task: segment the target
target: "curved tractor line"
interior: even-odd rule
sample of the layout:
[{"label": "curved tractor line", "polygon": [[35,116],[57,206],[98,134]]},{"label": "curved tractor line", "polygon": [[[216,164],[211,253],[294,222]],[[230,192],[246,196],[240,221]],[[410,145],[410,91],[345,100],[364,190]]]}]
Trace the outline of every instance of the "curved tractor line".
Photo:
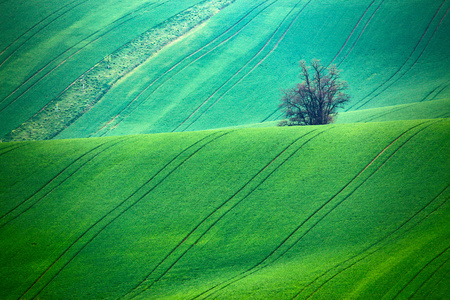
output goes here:
[{"label": "curved tractor line", "polygon": [[[420,102],[432,101],[433,100],[441,93],[450,85],[450,80],[445,81],[447,82],[442,83],[429,92],[426,96],[419,101]],[[427,101],[427,98],[431,96],[434,92],[435,92],[436,92],[435,95],[429,99]],[[437,93],[436,91],[439,89],[440,89]]]},{"label": "curved tractor line", "polygon": [[[404,290],[410,283],[416,279],[418,275],[434,261],[443,255],[450,249],[450,244],[449,246],[441,252],[431,260],[417,272],[409,282],[395,295],[393,299],[396,299]],[[446,263],[450,258],[445,261]]]},{"label": "curved tractor line", "polygon": [[447,84],[439,91],[432,97],[429,101],[435,100],[437,97],[439,95],[450,86],[450,80],[446,82]]},{"label": "curved tractor line", "polygon": [[[152,53],[144,53],[145,57],[143,55],[134,57],[137,61],[137,63],[129,63],[127,68],[121,70],[108,83],[103,85],[97,89],[89,89],[89,96],[83,100],[80,100],[81,106],[75,111],[67,109],[65,110],[69,115],[69,119],[65,121],[61,120],[54,124],[55,128],[50,139],[59,134],[84,114],[90,110],[97,102],[101,101],[104,95],[122,78],[141,64],[150,56],[156,52],[154,48]],[[38,113],[40,113],[50,105],[55,105],[58,98],[76,83],[80,83],[79,79],[99,65],[105,62],[103,59],[86,72],[79,77],[55,98],[47,103]],[[145,34],[153,30],[160,29],[163,25],[167,25],[167,20],[172,20],[178,15],[188,12],[190,8],[200,4],[194,4],[180,12],[173,15],[170,18],[140,35],[137,39],[145,38]],[[36,115],[15,129],[20,134],[25,131],[25,127],[30,125]],[[38,121],[45,123],[47,119],[42,114],[38,116]],[[11,139],[14,139],[14,130],[5,136]],[[122,47],[112,54],[118,53],[121,54]],[[226,6],[235,0],[229,0],[224,5]],[[165,45],[171,41],[169,38],[164,41]],[[105,63],[103,66],[103,73],[106,69]],[[129,41],[126,45],[131,44],[131,46],[133,41]],[[211,10],[209,18],[214,14]],[[211,1],[213,6],[216,2]],[[45,114],[49,114],[48,110]],[[51,135],[47,134],[47,138]],[[203,19],[204,22],[207,19]],[[140,48],[144,49],[146,48],[142,47]],[[122,55],[124,58],[126,55]]]},{"label": "curved tractor line", "polygon": [[[413,229],[417,226],[428,217],[442,206],[448,202],[448,198],[443,202],[435,209],[429,213],[417,222],[403,232],[400,232],[401,228],[408,224],[412,220],[437,199],[448,187],[448,185],[443,191],[424,207],[419,211],[398,227],[393,231],[389,233],[379,240],[364,249],[355,255],[336,265],[317,277],[315,279],[302,289],[302,291],[293,298],[298,297],[298,295],[306,289],[328,273],[339,267],[340,267],[364,254],[366,252],[368,252],[366,255],[352,262],[348,265],[344,267],[321,284],[308,298],[314,294],[322,287],[328,282],[350,268],[382,249],[384,245],[380,243],[388,243],[390,238],[397,234],[398,238],[404,235]],[[379,244],[378,248],[377,248],[368,253],[369,250]]]},{"label": "curved tractor line", "polygon": [[[106,35],[120,26],[136,18],[137,15],[123,21],[120,21],[131,15],[136,13],[140,10],[147,8],[161,1],[161,0],[144,5],[129,13],[119,18],[89,35],[67,49],[34,73],[27,79],[23,82],[13,91],[3,99],[0,101],[0,105],[9,98],[30,81],[42,72],[49,66],[54,63],[72,50],[76,50],[76,51],[65,58],[54,67],[34,82],[9,103],[0,109],[0,113],[9,106],[14,103],[30,90],[42,80],[52,73],[57,69],[63,65],[70,59],[105,36]],[[78,77],[67,87],[55,97],[55,99],[59,97],[70,87],[77,81],[87,73],[93,69],[93,67],[83,73]],[[87,40],[109,27],[110,25],[112,27],[98,36],[92,41]],[[84,42],[85,44],[77,50],[76,47]],[[53,99],[43,107],[40,111],[44,110]],[[156,8],[169,1],[166,1],[153,8]],[[94,66],[97,64],[103,60],[97,62]],[[113,25],[118,22],[121,22],[115,25]]]},{"label": "curved tractor line", "polygon": [[107,142],[103,143],[87,152],[81,156],[71,163],[61,171],[51,180],[32,195],[20,203],[12,209],[2,216],[0,218],[2,220],[2,224],[0,225],[0,229],[19,217],[26,212],[32,208],[57,188],[60,186],[83,167],[87,164],[93,160],[99,155],[108,149],[117,144],[123,141],[123,139],[115,143],[106,147],[97,153],[92,157],[88,159],[77,168],[70,174],[60,182],[58,183],[41,197],[35,201],[31,203],[31,205],[27,207],[23,210],[14,216],[3,222],[2,218],[3,219],[15,211],[20,207],[26,203],[51,183],[59,177],[71,166],[78,161],[84,156],[88,154],[98,148],[107,143]]},{"label": "curved tractor line", "polygon": [[[304,225],[321,211],[325,207],[340,194],[351,184],[383,154],[386,150],[407,132],[422,124],[420,124],[409,129],[401,134],[372,159],[360,172],[345,185],[334,195],[317,209],[298,226],[268,255],[252,267],[238,275],[214,287],[215,288],[220,285],[225,284],[216,291],[217,292],[236,282],[241,280],[257,272],[275,262],[283,256],[290,250],[305,236],[322,220],[338,206],[346,200],[357,189],[383,166],[386,161],[348,195],[342,200],[335,205],[332,209],[327,212],[300,237],[294,242],[277,257],[263,265],[263,263],[269,259],[297,233]],[[388,159],[395,153],[394,152]]]},{"label": "curved tractor line", "polygon": [[95,147],[79,156],[78,158],[71,162],[65,167],[54,177],[40,188],[30,196],[14,208],[5,214],[1,216],[0,215],[0,220],[12,212],[20,206],[36,195],[36,194],[42,190],[55,180],[71,166],[88,154],[98,148],[105,144],[103,143]]},{"label": "curved tractor line", "polygon": [[[260,183],[258,183],[256,187],[251,190],[248,194],[231,208],[230,210],[239,204],[249,196],[256,190],[274,173],[291,158],[295,155],[307,144],[312,140],[323,133],[335,127],[330,127],[321,131],[315,135],[304,142],[286,158],[273,170],[265,177],[264,177]],[[196,299],[209,292],[213,290],[219,286],[235,279],[243,274],[248,271],[245,271],[224,281],[210,288],[191,299]],[[315,129],[302,136],[289,145],[286,149],[275,158],[271,163],[277,159],[284,152],[301,138],[305,137],[305,136],[318,130],[319,129]],[[206,299],[218,291],[214,291],[205,297]],[[203,236],[202,236],[194,243],[196,244]],[[214,223],[211,227],[217,223],[220,219]],[[224,215],[228,213],[228,210]],[[208,228],[208,232],[211,228]],[[202,235],[205,235],[207,232],[206,232]],[[220,291],[223,287],[219,289]],[[238,280],[232,281],[234,282]],[[223,216],[219,217],[222,218]],[[225,285],[228,286],[229,284]]]},{"label": "curved tractor line", "polygon": [[[23,294],[21,298],[25,296],[74,246],[85,236],[97,226],[102,226],[97,232],[93,233],[93,236],[78,249],[60,268],[54,275],[50,275],[51,277],[37,292],[31,299],[34,299],[65,269],[69,263],[73,261],[78,254],[110,225],[130,209],[137,204],[155,189],[166,179],[187,161],[207,145],[232,132],[231,131],[220,134],[213,133],[199,140],[186,148],[177,155],[166,164],[160,170],[128,197],[94,223],[77,238],[36,280]],[[117,210],[127,202],[141,190],[157,176],[168,168],[168,166],[174,162],[179,157],[198,144],[215,135],[219,135],[213,138],[202,145],[166,174],[163,178],[136,200],[131,203],[116,215],[109,220],[106,220],[107,217]],[[104,225],[99,225],[104,219],[107,223]]]},{"label": "curved tractor line", "polygon": [[[419,40],[416,44],[412,51],[400,67],[386,80],[380,85],[377,87],[371,92],[345,110],[346,111],[348,111],[369,97],[379,89],[381,88],[395,77],[403,68],[412,57],[412,56],[417,49],[420,44],[428,31],[432,23],[438,14],[444,4],[446,0],[444,0],[441,4],[428,24]],[[358,107],[358,109],[369,101],[373,99],[375,97],[372,97],[372,98],[362,105]],[[441,23],[439,23],[438,28],[440,24]]]},{"label": "curved tractor line", "polygon": [[344,57],[337,65],[338,68],[345,60],[346,60],[350,53],[351,53],[361,37],[372,20],[385,1],[386,0],[382,0],[376,9],[372,14],[369,19],[366,23],[362,30],[356,39],[347,53]]},{"label": "curved tractor line", "polygon": [[[368,251],[370,249],[379,244],[397,232],[427,207],[439,197],[448,187],[448,185],[446,188],[428,203],[427,205],[417,212],[405,222],[396,229],[369,246],[350,258],[342,262],[331,268],[316,278],[306,286],[291,299],[297,298],[301,293],[318,280],[334,269],[354,259]],[[413,134],[404,142],[391,154],[387,157],[385,161],[367,178],[358,186],[341,202],[336,205],[333,210],[349,197],[354,192],[367,181],[380,169],[408,142],[413,138],[426,129],[431,126],[439,122],[440,121],[436,121],[421,128]],[[306,298],[309,298],[313,295],[323,286],[329,281],[345,270],[356,264],[382,248],[378,248],[364,257],[354,262],[350,265],[339,271],[330,278],[323,283],[311,294]],[[409,129],[396,139],[397,140],[403,135],[413,129],[430,121],[425,122],[421,123],[414,126]]]},{"label": "curved tractor line", "polygon": [[[65,5],[54,11],[45,17],[21,34],[12,42],[2,50],[0,52],[0,56],[2,56],[5,51],[6,51],[14,44],[25,35],[31,31],[36,27],[42,23],[53,15],[74,3],[80,0],[73,0],[73,1]],[[39,31],[43,29],[42,27]],[[29,40],[28,38],[27,41]]]},{"label": "curved tractor line", "polygon": [[[56,20],[69,12],[84,3],[89,1],[91,0],[85,0],[81,2],[66,10],[66,11],[59,15],[41,28],[30,36],[24,42],[5,58],[0,64],[0,68],[10,59],[12,55],[13,55],[26,43],[30,40],[36,35],[51,24]],[[72,1],[72,2],[64,6],[48,16],[31,28],[33,28],[40,23],[51,16],[52,15],[65,8],[76,1]],[[19,38],[23,36],[22,34]],[[14,44],[17,40],[13,42]],[[6,50],[7,49],[5,49],[2,53]],[[11,45],[7,47],[9,48]]]},{"label": "curved tractor line", "polygon": [[333,63],[337,58],[343,50],[346,45],[359,25],[362,20],[367,13],[370,8],[375,2],[377,0],[373,0],[365,10],[361,16],[343,44],[337,53],[334,57],[330,62],[327,67],[327,69],[330,65],[334,64]]},{"label": "curved tractor line", "polygon": [[[450,257],[443,262],[443,263],[439,265],[439,267],[435,269],[435,270],[420,286],[409,298],[410,299],[414,297],[420,289],[422,289],[425,284],[428,283],[431,278],[435,276],[437,272],[441,270],[442,266],[443,268],[445,264],[450,261]],[[440,279],[437,283],[438,285],[445,277],[444,275],[444,277]],[[428,293],[428,296],[427,294],[426,298],[430,298]],[[450,271],[449,270],[446,274],[450,273]]]},{"label": "curved tractor line", "polygon": [[[352,51],[359,39],[366,29],[372,19],[380,8],[382,4],[383,4],[385,0],[382,0],[375,11],[372,14],[367,22],[350,49],[342,60],[337,66],[338,68],[342,63]],[[345,42],[339,50],[338,52],[328,65],[327,68],[333,63],[342,51],[350,38],[353,34],[356,29],[366,13],[376,0],[374,0],[367,8],[366,10],[358,21],[350,34]],[[280,111],[280,107],[278,107],[271,113],[260,122],[260,123],[264,123],[278,112]],[[277,117],[272,121],[278,120],[283,114],[284,113],[282,113]]]},{"label": "curved tractor line", "polygon": [[[367,8],[363,14],[360,18],[345,42],[338,52],[332,60],[328,65],[327,68],[331,65],[343,50],[348,41],[351,37],[361,21],[369,9],[373,4],[376,0],[374,0]],[[372,14],[368,21],[366,23],[362,30],[349,51],[339,64],[338,63],[337,68],[343,62],[353,49],[356,44],[368,25],[379,9],[384,2],[386,0],[382,0],[378,7],[377,8]],[[278,107],[271,113],[260,122],[261,123],[265,122],[270,118],[280,111],[281,107]],[[274,119],[275,120],[279,119],[283,114],[282,112],[282,114]]]},{"label": "curved tractor line", "polygon": [[[127,296],[131,299],[134,298],[149,289],[166,275],[178,261],[180,261],[186,253],[194,247],[219,221],[249,196],[257,189],[277,170],[311,140],[321,134],[325,131],[331,129],[331,128],[322,131],[310,138],[295,150],[277,166],[260,182],[239,200],[235,200],[234,205],[231,201],[235,198],[261,174],[267,169],[289,149],[298,141],[308,135],[318,130],[318,128],[300,136],[287,146],[274,158],[265,166],[259,171],[238,190],[230,197],[215,209],[198,224],[189,233],[158,265],[132,290],[123,297]],[[179,255],[170,266],[163,271],[161,275],[157,276],[150,284],[138,291],[136,290],[143,285],[157,269],[161,265],[180,247],[198,230],[204,224],[209,220],[207,219],[211,219],[210,224],[204,225],[206,227],[197,238],[193,237],[196,240],[190,242],[190,246]],[[221,209],[227,205],[232,207]],[[216,218],[214,221],[212,217]],[[133,293],[134,295],[128,296]],[[223,212],[219,211],[222,209]]]},{"label": "curved tractor line", "polygon": [[[17,149],[25,146],[29,144],[21,144],[19,145],[12,145],[4,147],[1,149],[0,150],[5,151],[1,153],[0,152],[0,156],[1,156],[7,153],[8,153]],[[1,220],[1,216],[0,218]]]},{"label": "curved tractor line", "polygon": [[[243,17],[221,34],[205,45],[183,58],[172,66],[162,74],[152,81],[135,97],[117,114],[90,136],[94,136],[104,129],[122,115],[122,113],[126,110],[151,87],[165,76],[171,72],[188,59],[214,43],[229,32],[248,17],[256,9],[263,4],[270,0],[265,0],[248,11]],[[144,102],[163,85],[168,81],[191,65],[230,40],[243,30],[252,21],[267,8],[280,0],[275,0],[260,11],[254,16],[235,33],[218,44],[177,71],[172,75],[164,80],[144,99],[129,111],[127,115],[121,118],[114,126],[107,130],[99,136],[105,136],[109,132],[113,130],[124,120],[129,116]]]},{"label": "curved tractor line", "polygon": [[450,9],[449,7],[440,21],[438,25],[435,29],[430,38],[427,42],[425,46],[422,50],[421,52],[412,64],[401,74],[394,80],[389,83],[386,87],[366,101],[363,104],[356,108],[357,109],[358,109],[365,105],[384,92],[399,80],[408,72],[414,67],[417,62],[421,57],[427,48],[429,44],[433,38],[438,29],[442,23],[447,14]]},{"label": "curved tractor line", "polygon": [[[272,34],[267,42],[263,46],[255,55],[224,83],[200,105],[181,123],[174,129],[171,131],[173,132],[177,130],[191,118],[202,107],[217,93],[229,82],[235,77],[241,73],[243,69],[249,65],[254,59],[256,59],[269,44],[275,36],[287,19],[302,1],[300,0],[289,12],[284,18]],[[313,0],[309,0],[296,15],[275,45],[268,54],[267,54],[249,71],[228,89],[214,102],[203,112],[185,128],[182,131],[186,130],[192,125],[208,111],[224,96],[233,88],[243,80],[247,76],[252,72],[277,48],[279,44],[284,38],[287,33],[303,11],[309,4]]]},{"label": "curved tractor line", "polygon": [[[350,264],[344,267],[321,284],[313,293],[313,294],[317,292],[320,288],[337,276],[375,253],[380,250],[381,250],[384,245],[381,243],[388,243],[390,238],[397,234],[399,238],[407,233],[416,227],[431,215],[445,204],[447,203],[448,199],[446,199],[440,204],[432,211],[424,216],[423,218],[418,220],[417,223],[412,225],[403,232],[400,231],[401,229],[415,218],[423,211],[431,205],[436,200],[448,189],[449,185],[435,197],[427,204],[407,220],[394,230],[353,256],[340,263],[329,269],[317,277],[300,291],[293,299],[306,289],[333,270],[346,264],[347,263],[351,262]],[[367,251],[378,245],[379,246],[370,252]],[[362,255],[367,252],[369,252],[363,257]],[[359,259],[356,259],[361,256]],[[352,262],[352,260],[356,260]]]}]

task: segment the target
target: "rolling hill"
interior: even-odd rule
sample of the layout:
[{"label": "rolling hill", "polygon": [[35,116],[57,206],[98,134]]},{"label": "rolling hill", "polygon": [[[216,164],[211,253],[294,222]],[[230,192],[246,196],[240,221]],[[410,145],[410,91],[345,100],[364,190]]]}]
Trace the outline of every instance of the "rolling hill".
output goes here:
[{"label": "rolling hill", "polygon": [[[449,155],[450,131],[450,2],[445,0],[120,0],[0,0],[0,299],[447,299],[450,292]],[[298,60],[318,58],[326,65],[336,64],[350,87],[351,103],[338,114],[336,123],[322,126],[276,127],[283,115],[278,106],[281,92],[298,82]]]},{"label": "rolling hill", "polygon": [[263,299],[340,299],[344,297],[364,299],[440,297],[448,294],[450,246],[449,205],[449,119],[424,120],[300,127],[238,129],[101,138],[5,143],[0,147],[1,198],[10,200],[2,201],[0,209],[1,299],[96,299],[100,298],[201,299],[207,298],[232,299],[252,298]]},{"label": "rolling hill", "polygon": [[[404,2],[388,0],[347,1],[327,0],[231,0],[109,1],[100,3],[86,0],[58,1],[37,0],[33,1],[4,1],[0,3],[1,19],[0,60],[0,136],[4,141],[19,140],[85,137],[212,129],[272,121],[281,117],[278,107],[281,89],[291,87],[297,80],[298,60],[318,58],[326,64],[334,63],[343,70],[343,78],[349,82],[353,102],[346,108],[350,111],[449,98],[450,40],[449,3],[445,1],[419,0]],[[17,27],[14,23],[16,19],[25,20]]]}]

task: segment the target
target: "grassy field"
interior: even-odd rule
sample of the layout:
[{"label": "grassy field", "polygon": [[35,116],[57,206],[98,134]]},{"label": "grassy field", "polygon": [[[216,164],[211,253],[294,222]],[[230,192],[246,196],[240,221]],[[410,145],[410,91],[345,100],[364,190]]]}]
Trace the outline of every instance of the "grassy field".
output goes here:
[{"label": "grassy field", "polygon": [[[103,0],[0,0],[0,299],[372,299],[449,299],[450,291],[450,172],[450,55],[450,1],[441,0]],[[298,60],[320,59],[324,65],[337,64],[350,87],[351,102],[339,113],[335,124],[322,126],[276,127],[283,116],[278,106],[282,91],[298,82]]]},{"label": "grassy field", "polygon": [[0,299],[118,298],[185,299],[220,298],[292,299],[353,297],[369,299],[414,297],[420,299],[426,296],[437,299],[448,294],[450,229],[448,222],[449,119],[422,120],[304,127],[239,129],[101,138],[8,143],[0,144],[0,252]]},{"label": "grassy field", "polygon": [[[277,106],[281,95],[280,89],[291,87],[297,79],[299,59],[319,58],[326,64],[334,63],[344,70],[343,78],[349,82],[352,102],[346,109],[350,111],[426,101],[436,97],[449,98],[450,60],[447,51],[450,45],[448,1],[416,0],[406,3],[389,0],[342,1],[332,0],[244,0],[226,1],[218,0],[164,1],[110,0],[100,3],[83,0],[59,1],[36,0],[27,2],[7,1],[0,3],[1,18],[9,20],[0,26],[0,137],[6,140],[68,138],[211,129],[273,121],[280,118]],[[141,39],[150,32],[159,37],[153,51],[146,53],[149,40]],[[27,21],[19,26],[10,25],[11,14]],[[209,5],[211,10],[200,18],[197,8]],[[173,32],[160,32],[168,23]],[[113,63],[118,59],[122,62],[116,71]]]}]

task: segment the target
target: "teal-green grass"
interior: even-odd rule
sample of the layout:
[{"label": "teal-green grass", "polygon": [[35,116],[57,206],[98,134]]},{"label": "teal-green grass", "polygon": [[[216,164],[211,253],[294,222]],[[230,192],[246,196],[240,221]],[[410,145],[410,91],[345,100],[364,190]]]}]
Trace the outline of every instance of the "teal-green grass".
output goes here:
[{"label": "teal-green grass", "polygon": [[[345,110],[352,111],[432,100],[435,94],[447,99],[449,94],[449,18],[447,1],[417,0],[405,2],[386,0],[345,1],[329,0],[236,0],[207,21],[177,41],[165,47],[161,51],[113,86],[95,106],[60,134],[57,138],[68,138],[211,129],[273,121],[279,118],[278,105],[281,94],[280,90],[289,88],[298,81],[298,60],[318,58],[325,64],[335,63],[343,70],[342,78],[349,83],[352,100]],[[17,18],[28,18],[27,23],[7,31],[4,44],[20,37],[10,50],[25,42],[0,69],[1,94],[0,110],[0,136],[4,136],[31,117],[81,75],[102,59],[143,32],[152,28],[188,7],[202,1],[111,1],[98,3],[75,1],[66,8],[77,6],[60,17],[63,10],[33,28],[46,15],[62,7],[67,1],[50,8],[45,4],[33,13],[24,8],[25,4],[8,1],[0,4],[11,10],[5,10],[4,14],[17,13]],[[44,71],[32,77],[34,73],[44,67]],[[36,6],[39,1],[32,1],[30,7]],[[20,38],[27,28],[32,30]],[[6,58],[7,50],[0,58]],[[46,0],[38,3],[51,3]]]},{"label": "teal-green grass", "polygon": [[[79,77],[108,55],[137,36],[187,8],[201,1],[173,1],[169,3],[157,0],[151,1],[109,1],[97,2],[78,0],[64,2],[52,7],[48,1],[32,1],[29,8],[15,1],[4,2],[2,13],[15,12],[15,20],[29,18],[35,22],[26,29],[22,29],[21,33],[7,39],[8,48],[0,53],[0,86],[0,135],[4,135],[26,121],[62,92]],[[8,30],[12,25],[2,22]],[[34,5],[41,5],[42,7],[34,9]],[[33,12],[35,18],[28,16]]]},{"label": "teal-green grass", "polygon": [[0,182],[0,222],[1,278],[0,299],[30,298],[51,299],[69,298],[94,299],[102,298],[185,299],[212,297],[222,299],[303,299],[308,298],[327,299],[358,298],[371,299],[409,297],[438,299],[448,291],[450,228],[448,224],[449,173],[449,120],[445,119],[419,120],[328,125],[324,126],[254,128],[100,138],[6,143],[0,145]]},{"label": "teal-green grass", "polygon": [[409,120],[429,118],[448,118],[450,115],[450,98],[435,100],[423,102],[418,102],[393,106],[346,112],[339,113],[336,119],[336,123],[346,123],[369,122],[378,122],[398,120]]},{"label": "teal-green grass", "polygon": [[[357,123],[376,122],[381,122],[399,120],[435,119],[444,118],[448,118],[450,114],[450,98],[444,98],[446,99],[431,100],[423,102],[419,102],[369,109],[363,109],[355,111],[343,112],[338,113],[335,117],[335,124]],[[272,121],[268,122],[259,123],[237,126],[231,128],[250,128],[273,127],[278,125],[280,121]],[[281,114],[279,118],[283,118]]]}]

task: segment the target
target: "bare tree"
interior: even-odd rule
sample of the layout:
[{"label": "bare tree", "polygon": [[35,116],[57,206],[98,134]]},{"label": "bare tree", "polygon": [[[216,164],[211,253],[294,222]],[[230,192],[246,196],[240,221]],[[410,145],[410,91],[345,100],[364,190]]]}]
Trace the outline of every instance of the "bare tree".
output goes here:
[{"label": "bare tree", "polygon": [[322,66],[319,60],[313,59],[311,63],[311,67],[307,66],[304,60],[300,61],[301,72],[300,77],[303,81],[293,88],[283,91],[284,95],[281,100],[280,108],[284,108],[285,112],[286,120],[279,123],[279,126],[292,125],[314,125],[327,124],[332,122],[337,114],[337,109],[344,106],[343,105],[350,100],[350,96],[342,92],[348,88],[347,82],[340,80],[340,72],[334,64],[328,68]]}]

